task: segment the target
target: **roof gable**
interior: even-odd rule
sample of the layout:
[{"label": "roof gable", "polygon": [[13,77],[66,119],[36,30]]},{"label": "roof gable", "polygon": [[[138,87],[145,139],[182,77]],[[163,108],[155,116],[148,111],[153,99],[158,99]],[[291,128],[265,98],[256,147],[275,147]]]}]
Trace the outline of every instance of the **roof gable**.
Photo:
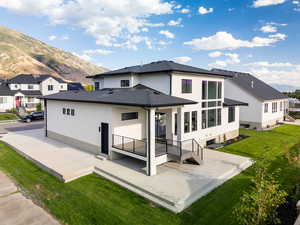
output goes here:
[{"label": "roof gable", "polygon": [[41,74],[37,75],[29,74],[20,74],[8,80],[8,83],[15,84],[38,84],[43,81],[49,78],[53,78],[54,79],[60,83],[66,83],[61,79],[48,74]]}]

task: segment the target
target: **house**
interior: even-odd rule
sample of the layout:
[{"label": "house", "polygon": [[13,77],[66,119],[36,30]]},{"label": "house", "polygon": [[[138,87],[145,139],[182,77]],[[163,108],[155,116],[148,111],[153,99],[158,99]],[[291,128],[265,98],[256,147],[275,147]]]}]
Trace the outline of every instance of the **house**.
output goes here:
[{"label": "house", "polygon": [[295,98],[289,98],[289,112],[291,112],[300,113],[300,100]]},{"label": "house", "polygon": [[134,66],[107,72],[87,77],[93,79],[95,86],[95,91],[90,92],[84,91],[63,92],[42,97],[45,102],[46,121],[45,132],[46,136],[58,140],[94,154],[98,154],[113,159],[126,155],[143,161],[147,169],[147,175],[155,175],[157,166],[170,160],[174,160],[179,162],[191,158],[199,164],[203,161],[202,147],[208,144],[221,142],[237,137],[239,133],[239,108],[248,104],[224,97],[224,80],[233,76],[180,64],[170,61],[157,61],[149,64]]},{"label": "house", "polygon": [[237,98],[241,101],[249,103],[249,106],[241,108],[240,115],[240,124],[247,127],[260,129],[275,125],[276,124],[283,121],[288,111],[288,97],[283,94],[270,86],[261,80],[252,75],[248,73],[243,73],[239,72],[222,70],[218,69],[213,69],[212,71],[221,73],[225,75],[230,75],[233,77],[225,80],[225,97],[232,98]]},{"label": "house", "polygon": [[58,92],[67,90],[67,83],[61,79],[50,75],[38,75],[26,74],[22,74],[0,83],[0,111],[5,111],[20,107],[24,107],[28,111],[36,110],[36,105],[40,103],[40,99],[37,98],[44,95],[54,94]]}]

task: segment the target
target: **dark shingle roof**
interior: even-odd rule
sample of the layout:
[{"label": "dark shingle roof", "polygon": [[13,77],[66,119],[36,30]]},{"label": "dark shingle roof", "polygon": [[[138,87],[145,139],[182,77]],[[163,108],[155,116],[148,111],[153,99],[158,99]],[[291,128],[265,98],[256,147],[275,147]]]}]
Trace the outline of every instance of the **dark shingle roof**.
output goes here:
[{"label": "dark shingle roof", "polygon": [[68,86],[68,91],[85,90],[84,89],[84,88],[81,83],[73,82],[67,84]]},{"label": "dark shingle roof", "polygon": [[248,103],[243,102],[227,98],[224,98],[224,101],[223,106],[227,107],[230,106],[248,106]]},{"label": "dark shingle roof", "polygon": [[263,81],[248,73],[244,73],[224,70],[216,69],[211,70],[217,72],[232,76],[231,80],[237,85],[247,91],[254,96],[262,100],[288,99],[288,97],[264,82]]},{"label": "dark shingle roof", "polygon": [[92,76],[87,76],[87,78],[94,78],[111,75],[130,74],[132,73],[135,74],[155,73],[158,72],[168,72],[172,71],[181,72],[191,73],[202,74],[217,76],[227,77],[231,77],[231,75],[225,75],[221,73],[211,71],[199,68],[186,65],[177,63],[172,61],[168,61],[164,60],[165,61],[160,61],[154,62],[147,64],[128,67],[123,68],[121,69],[110,71]]},{"label": "dark shingle roof", "polygon": [[42,93],[39,91],[19,90],[10,90],[10,89],[6,83],[4,83],[0,85],[0,96],[13,96],[17,93],[21,93],[27,96],[36,96],[34,97],[42,96]]},{"label": "dark shingle roof", "polygon": [[60,83],[66,83],[61,79],[48,74],[37,75],[29,74],[20,74],[8,80],[8,83],[26,84],[37,84],[51,77]]},{"label": "dark shingle roof", "polygon": [[124,105],[131,106],[152,107],[175,106],[179,105],[196,104],[197,102],[164,94],[160,92],[147,87],[143,85],[138,85],[132,88],[103,89],[98,91],[87,92],[89,91],[73,91],[63,92],[51,95],[41,97],[41,99],[55,100],[68,101],[87,102],[107,104]]}]

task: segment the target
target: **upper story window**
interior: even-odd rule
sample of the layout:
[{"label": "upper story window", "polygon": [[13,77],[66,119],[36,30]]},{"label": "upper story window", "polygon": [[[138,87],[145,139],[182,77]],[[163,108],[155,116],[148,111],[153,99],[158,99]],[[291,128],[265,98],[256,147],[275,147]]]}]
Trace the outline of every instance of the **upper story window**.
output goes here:
[{"label": "upper story window", "polygon": [[130,84],[129,80],[121,80],[120,83],[121,87],[129,87],[130,85]]},{"label": "upper story window", "polygon": [[48,91],[53,91],[53,85],[48,85]]},{"label": "upper story window", "polygon": [[229,107],[228,110],[228,122],[230,123],[235,121],[235,107]]},{"label": "upper story window", "polygon": [[268,108],[269,104],[267,103],[265,103],[264,106],[264,113],[268,113]]},{"label": "upper story window", "polygon": [[99,90],[100,88],[100,82],[95,82],[94,85],[95,90]]},{"label": "upper story window", "polygon": [[188,79],[182,79],[182,93],[192,93],[192,80]]},{"label": "upper story window", "polygon": [[34,89],[34,86],[32,84],[28,84],[28,88],[29,90]]},{"label": "upper story window", "polygon": [[16,85],[15,83],[14,88],[16,88],[17,90],[18,86],[17,83]]},{"label": "upper story window", "polygon": [[202,81],[202,99],[204,100],[221,99],[222,97],[222,82],[210,81]]}]

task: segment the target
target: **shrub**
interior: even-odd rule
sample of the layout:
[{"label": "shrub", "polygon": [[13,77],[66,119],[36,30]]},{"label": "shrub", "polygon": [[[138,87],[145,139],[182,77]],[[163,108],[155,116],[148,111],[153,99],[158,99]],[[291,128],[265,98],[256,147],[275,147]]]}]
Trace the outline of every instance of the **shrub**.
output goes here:
[{"label": "shrub", "polygon": [[300,164],[300,142],[294,145],[295,146],[290,147],[286,144],[284,148],[285,152],[285,156],[287,159],[290,165]]},{"label": "shrub", "polygon": [[235,208],[233,212],[237,224],[244,225],[263,225],[271,223],[279,223],[280,221],[277,217],[277,209],[281,204],[285,203],[287,194],[285,191],[280,189],[280,186],[277,180],[277,173],[268,173],[266,163],[262,162],[258,162],[255,166],[255,170],[256,174],[252,181],[252,186],[250,190],[242,195],[240,203]]},{"label": "shrub", "polygon": [[40,112],[41,110],[42,112],[42,104],[40,103],[38,103],[36,107],[36,111]]}]

